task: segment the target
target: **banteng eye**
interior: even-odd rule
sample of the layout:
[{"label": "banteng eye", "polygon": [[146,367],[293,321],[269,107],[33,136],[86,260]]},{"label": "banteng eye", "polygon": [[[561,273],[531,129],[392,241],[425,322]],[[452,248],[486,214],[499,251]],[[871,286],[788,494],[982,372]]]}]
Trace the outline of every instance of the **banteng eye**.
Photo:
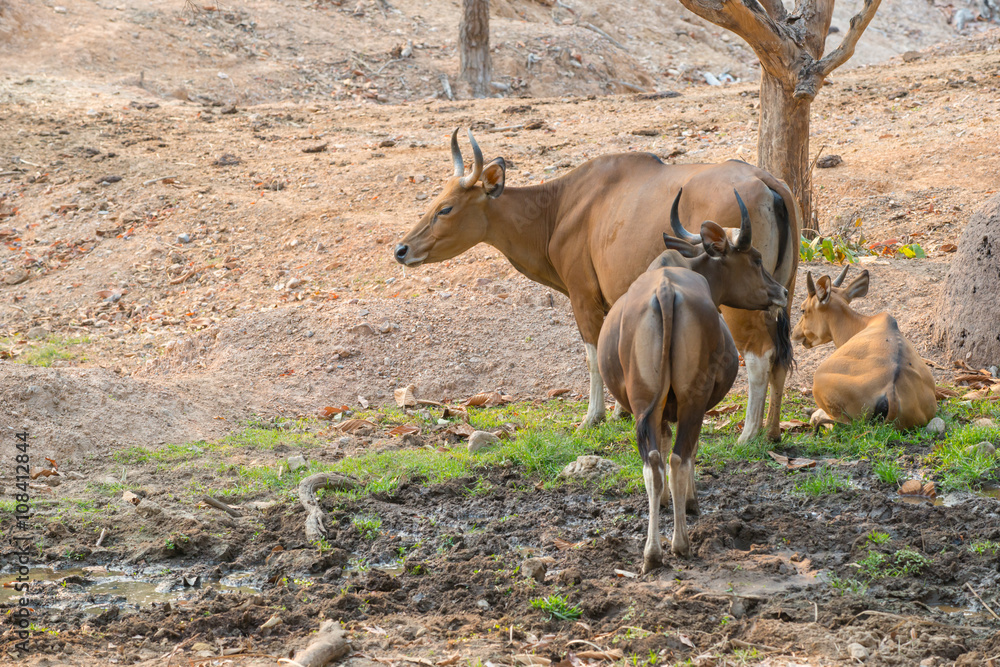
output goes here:
[{"label": "banteng eye", "polygon": [[438,215],[446,215],[452,211],[452,206],[448,206],[443,208],[438,212]]}]

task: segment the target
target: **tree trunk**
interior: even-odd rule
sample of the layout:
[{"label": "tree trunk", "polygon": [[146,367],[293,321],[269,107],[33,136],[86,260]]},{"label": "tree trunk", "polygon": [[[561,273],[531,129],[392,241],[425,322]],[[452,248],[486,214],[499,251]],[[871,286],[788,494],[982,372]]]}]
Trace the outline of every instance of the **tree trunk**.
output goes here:
[{"label": "tree trunk", "polygon": [[463,16],[460,26],[460,44],[461,78],[469,83],[474,97],[484,97],[489,95],[489,89],[492,76],[492,68],[489,47],[489,0],[463,0]]},{"label": "tree trunk", "polygon": [[953,360],[963,361],[976,368],[1000,366],[1000,314],[997,309],[1000,298],[1000,195],[994,195],[983,208],[972,216],[960,237],[956,254],[952,261],[941,299],[938,304],[935,331],[939,343],[943,344]]},{"label": "tree trunk", "polygon": [[800,204],[803,218],[803,228],[818,231],[813,221],[811,201],[811,172],[809,158],[809,127],[811,99],[794,99],[793,91],[783,87],[780,81],[762,69],[760,92],[760,124],[758,136],[758,167],[785,180]]}]

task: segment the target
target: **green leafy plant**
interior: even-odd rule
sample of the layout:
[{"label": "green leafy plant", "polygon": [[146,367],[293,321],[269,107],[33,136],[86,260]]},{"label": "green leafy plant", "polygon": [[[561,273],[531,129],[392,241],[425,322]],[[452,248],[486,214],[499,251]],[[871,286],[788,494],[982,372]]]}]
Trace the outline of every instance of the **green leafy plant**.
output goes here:
[{"label": "green leafy plant", "polygon": [[877,531],[872,531],[867,537],[867,542],[871,544],[875,544],[877,545],[884,544],[890,541],[890,536],[888,533]]},{"label": "green leafy plant", "polygon": [[571,605],[565,597],[557,594],[553,594],[543,598],[536,598],[531,601],[531,606],[548,613],[550,617],[557,618],[561,620],[576,620],[581,617],[582,611],[578,605]]},{"label": "green leafy plant", "polygon": [[981,555],[988,552],[992,555],[996,555],[1000,547],[1000,543],[989,540],[979,540],[970,544],[967,548],[970,552]]},{"label": "green leafy plant", "polygon": [[351,519],[352,524],[358,531],[362,538],[372,541],[376,539],[381,529],[382,523],[379,517],[372,515],[356,515]]}]

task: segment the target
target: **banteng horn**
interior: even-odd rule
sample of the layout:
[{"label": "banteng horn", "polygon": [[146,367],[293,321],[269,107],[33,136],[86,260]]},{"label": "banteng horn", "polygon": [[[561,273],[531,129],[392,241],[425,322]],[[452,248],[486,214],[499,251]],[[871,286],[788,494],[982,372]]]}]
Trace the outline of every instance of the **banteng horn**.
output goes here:
[{"label": "banteng horn", "polygon": [[749,250],[751,246],[752,236],[752,230],[751,223],[748,211],[738,192],[734,188],[734,192],[741,212],[741,225],[738,239],[736,242],[736,251],[745,252]]},{"label": "banteng horn", "polygon": [[832,284],[836,287],[840,287],[847,274],[850,264],[845,264],[844,268],[838,277],[834,280]]},{"label": "banteng horn", "polygon": [[676,237],[693,245],[700,245],[702,242],[701,236],[693,234],[684,228],[680,222],[678,212],[679,202],[682,192],[682,187],[678,192],[672,205],[670,213],[670,221],[672,230]]}]

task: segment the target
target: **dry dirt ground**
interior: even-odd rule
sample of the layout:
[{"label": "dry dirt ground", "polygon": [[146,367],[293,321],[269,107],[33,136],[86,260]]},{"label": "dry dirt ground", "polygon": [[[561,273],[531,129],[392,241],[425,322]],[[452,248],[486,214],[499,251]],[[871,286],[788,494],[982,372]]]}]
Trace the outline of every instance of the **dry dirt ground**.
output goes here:
[{"label": "dry dirt ground", "polygon": [[[0,2],[0,242],[0,426],[30,431],[35,455],[103,471],[99,462],[123,448],[221,438],[255,415],[293,417],[330,405],[391,402],[394,388],[413,383],[421,397],[450,401],[493,388],[526,400],[560,387],[580,396],[587,388],[582,349],[566,298],[521,277],[498,252],[484,245],[442,264],[406,270],[392,261],[392,246],[418,218],[451,169],[446,140],[453,127],[473,127],[487,156],[507,158],[509,184],[524,185],[558,177],[591,157],[614,151],[649,151],[675,163],[755,158],[757,97],[750,52],[679,9],[579,4],[573,12],[540,3],[496,3],[497,80],[511,89],[501,99],[442,100],[439,74],[447,74],[460,98],[453,34],[458,9],[418,3],[246,3],[241,6],[71,1],[58,4]],[[842,166],[814,171],[815,200],[822,231],[875,241],[919,242],[928,258],[865,260],[874,280],[862,311],[889,310],[943,381],[951,365],[933,339],[934,310],[950,255],[939,248],[956,242],[965,220],[1000,184],[1000,33],[978,22],[957,42],[943,12],[927,3],[887,3],[857,56],[871,63],[916,48],[919,53],[837,73],[813,104],[812,151],[843,156]],[[511,573],[515,562],[496,564],[496,583],[468,575],[497,551],[488,540],[538,542],[538,526],[561,520],[575,527],[570,540],[603,535],[585,567],[600,575],[584,619],[597,636],[632,605],[655,610],[657,624],[678,624],[711,634],[734,598],[713,598],[716,608],[663,596],[673,576],[623,585],[608,572],[622,565],[613,517],[573,489],[531,496],[532,512],[446,554],[426,554],[428,562],[466,587],[466,597],[444,584],[436,593],[366,573],[359,589],[377,592],[363,599],[331,590],[287,627],[302,629],[319,611],[361,623],[372,613],[393,626],[393,655],[422,637],[407,619],[416,604],[439,659],[454,638],[483,642],[470,654],[486,660],[500,649],[484,634],[517,610],[483,592],[490,586],[525,585]],[[710,521],[699,524],[709,571],[730,566],[758,537],[741,531],[787,532],[798,547],[770,552],[753,566],[808,578],[815,567],[845,563],[857,534],[838,536],[834,555],[802,555],[815,546],[801,521],[814,520],[795,505],[742,507],[738,500],[760,471],[751,470],[711,504]],[[341,512],[374,511],[403,524],[384,504],[435,503],[451,523],[426,529],[430,540],[525,502],[516,472],[490,472],[500,492],[482,511],[459,508],[467,480],[429,489],[418,485]],[[833,534],[866,517],[898,527],[901,541],[921,522],[931,542],[963,521],[985,535],[997,516],[979,507],[943,515],[921,507],[883,510],[850,496],[838,499],[822,519]],[[780,642],[779,622],[885,625],[886,617],[862,616],[833,596],[821,613],[793,591],[779,603],[762,600],[746,642]],[[1000,653],[996,640],[965,642],[967,630],[930,624],[896,629],[966,649],[900,651],[897,665],[925,656],[956,657],[974,644],[980,659]],[[216,620],[195,632],[170,626],[167,640],[205,635],[220,626],[258,627],[264,610],[214,610]],[[394,547],[343,533],[320,565],[296,565],[315,572],[343,566],[347,554]],[[47,664],[102,664],[152,658],[87,639],[84,653]],[[170,624],[153,614],[104,621],[113,643]],[[811,371],[829,350],[799,350],[789,391],[811,384]],[[843,661],[845,646],[825,631],[805,652]],[[725,71],[749,82],[709,88],[699,73]],[[265,513],[265,529],[276,536],[302,520]],[[680,645],[646,645],[632,637],[629,651],[675,649],[678,660],[693,654]],[[679,91],[679,97],[642,100],[631,88]],[[277,588],[266,594],[260,609],[291,604]],[[623,514],[642,515],[641,498],[623,498]],[[5,481],[13,468],[11,448],[0,451]],[[582,23],[597,25],[625,46],[621,49]],[[558,658],[567,648],[565,636],[545,650]],[[249,551],[238,556],[257,568],[263,556]],[[833,272],[829,263],[811,263],[804,271]],[[280,630],[268,650],[289,638]],[[919,590],[908,597],[936,603]]]}]

